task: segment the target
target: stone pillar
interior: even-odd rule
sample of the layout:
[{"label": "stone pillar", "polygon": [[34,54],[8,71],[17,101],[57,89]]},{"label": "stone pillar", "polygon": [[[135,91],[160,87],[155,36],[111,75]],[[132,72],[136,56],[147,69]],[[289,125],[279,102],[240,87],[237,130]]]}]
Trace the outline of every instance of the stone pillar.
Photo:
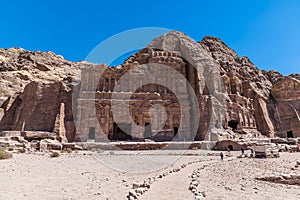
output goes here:
[{"label": "stone pillar", "polygon": [[60,142],[64,143],[68,142],[66,136],[66,132],[64,120],[65,116],[65,104],[63,103],[61,103],[60,108],[60,110],[56,117],[55,123],[54,130],[53,132],[57,134],[57,138]]}]

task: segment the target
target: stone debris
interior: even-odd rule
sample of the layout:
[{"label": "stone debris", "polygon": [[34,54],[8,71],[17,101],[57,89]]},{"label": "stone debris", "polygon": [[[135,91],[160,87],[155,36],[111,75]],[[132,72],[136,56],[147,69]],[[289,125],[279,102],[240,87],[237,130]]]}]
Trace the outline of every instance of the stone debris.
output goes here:
[{"label": "stone debris", "polygon": [[[127,198],[128,200],[133,199],[138,199],[140,195],[144,194],[147,191],[151,188],[151,184],[171,174],[175,173],[175,174],[179,172],[190,165],[201,162],[200,160],[198,161],[194,161],[183,164],[178,168],[175,168],[167,171],[155,176],[156,177],[151,177],[145,180],[144,182],[140,183],[133,183],[132,186],[132,190],[130,190],[127,196]],[[203,193],[202,193],[197,196],[203,196]],[[197,192],[197,188],[194,192],[196,193]],[[194,182],[193,184],[199,184],[195,182]],[[191,185],[189,188],[189,190],[191,186],[192,187]],[[200,167],[199,169],[201,169]],[[195,187],[197,187],[196,185]]]},{"label": "stone debris", "polygon": [[300,186],[300,174],[279,174],[281,175],[276,175],[264,177],[257,177],[256,179],[258,180],[265,181],[273,183],[279,183],[289,185],[296,185]]},{"label": "stone debris", "polygon": [[36,150],[40,151],[57,150],[64,150],[68,149],[73,150],[83,150],[82,146],[80,146],[75,143],[63,143],[57,140],[56,138],[56,134],[48,132],[44,132],[40,131],[37,132],[31,131],[22,132],[18,131],[5,131],[0,134],[0,145],[1,147],[5,147],[17,149],[23,149],[23,148],[27,149],[31,151],[36,151]]},{"label": "stone debris", "polygon": [[199,172],[205,168],[205,166],[204,166],[202,167],[201,167],[194,171],[190,177],[191,177],[192,181],[191,181],[188,189],[194,194],[196,200],[205,199],[206,195],[204,191],[200,191],[198,190],[199,182],[197,179],[199,176],[200,178],[200,173],[202,172]]}]

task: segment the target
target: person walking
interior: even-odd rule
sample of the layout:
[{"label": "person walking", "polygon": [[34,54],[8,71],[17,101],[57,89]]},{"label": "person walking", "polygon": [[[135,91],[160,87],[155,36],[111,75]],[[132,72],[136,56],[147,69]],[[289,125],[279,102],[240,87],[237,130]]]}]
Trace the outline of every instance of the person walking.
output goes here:
[{"label": "person walking", "polygon": [[224,155],[223,152],[220,152],[220,157],[223,162]]},{"label": "person walking", "polygon": [[255,149],[251,148],[251,153],[250,157],[254,157],[254,150]]},{"label": "person walking", "polygon": [[242,157],[244,155],[244,151],[245,151],[243,147],[241,147]]}]

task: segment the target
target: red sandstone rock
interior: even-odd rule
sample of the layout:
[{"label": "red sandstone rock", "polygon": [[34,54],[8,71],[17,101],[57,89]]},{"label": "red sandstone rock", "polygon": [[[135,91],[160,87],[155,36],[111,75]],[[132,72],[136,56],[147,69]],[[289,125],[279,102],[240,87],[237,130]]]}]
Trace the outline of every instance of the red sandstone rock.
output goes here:
[{"label": "red sandstone rock", "polygon": [[[54,132],[60,141],[66,142],[94,140],[99,141],[151,138],[160,131],[161,136],[171,134],[178,140],[214,140],[225,139],[235,134],[255,134],[261,133],[267,136],[295,137],[300,136],[300,121],[299,117],[300,103],[299,74],[294,74],[286,78],[276,71],[267,72],[259,70],[247,57],[240,57],[220,39],[212,37],[205,37],[201,42],[197,43],[184,34],[174,31],[155,39],[144,49],[128,58],[123,65],[113,68],[103,65],[95,65],[87,63],[71,63],[52,53],[30,52],[20,49],[0,49],[0,105],[0,130],[8,130],[43,131]],[[127,104],[135,127],[123,111],[116,114],[125,127],[122,128],[128,129],[131,135],[125,134],[114,124],[115,120],[112,115],[111,100],[116,94],[112,92],[122,76],[132,69],[135,74],[143,75],[152,70],[151,65],[160,64],[170,67],[187,79],[198,99],[196,103],[187,97],[185,85],[171,78],[171,74],[160,72],[170,84],[174,84],[181,95],[177,96],[171,91],[164,87],[153,84],[148,84],[135,90]],[[166,108],[166,122],[162,130],[158,130],[158,124],[150,119],[149,110],[156,103]],[[73,86],[79,67],[82,68],[81,85]],[[186,122],[181,122],[182,112],[179,100],[183,102],[183,107],[188,114]],[[78,97],[73,101],[78,108],[72,111],[72,102],[73,94]],[[193,116],[199,108],[200,121],[195,120]],[[148,135],[143,127],[148,124],[151,131]],[[197,127],[193,136],[187,135]],[[88,104],[84,99],[93,99]],[[157,111],[156,116],[164,116]],[[185,126],[180,130],[180,123]],[[78,120],[76,128],[74,119]],[[176,135],[177,131],[185,133]],[[134,69],[143,64],[142,68]],[[120,90],[125,88],[120,85]]]}]

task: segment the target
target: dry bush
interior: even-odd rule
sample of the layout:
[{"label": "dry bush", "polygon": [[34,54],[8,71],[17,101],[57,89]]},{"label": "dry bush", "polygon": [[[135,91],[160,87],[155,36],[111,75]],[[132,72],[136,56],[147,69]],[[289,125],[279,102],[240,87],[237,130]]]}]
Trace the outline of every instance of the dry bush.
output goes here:
[{"label": "dry bush", "polygon": [[25,153],[26,152],[25,148],[21,148],[23,149],[18,149],[18,152],[21,153]]},{"label": "dry bush", "polygon": [[62,153],[72,153],[74,151],[70,148],[65,148],[60,151]]},{"label": "dry bush", "polygon": [[9,159],[13,157],[13,155],[5,150],[5,149],[0,147],[0,160],[7,159]]},{"label": "dry bush", "polygon": [[70,148],[68,148],[66,149],[67,153],[72,153],[74,151]]},{"label": "dry bush", "polygon": [[60,156],[59,152],[51,152],[50,157],[54,158],[55,157],[59,157]]}]

